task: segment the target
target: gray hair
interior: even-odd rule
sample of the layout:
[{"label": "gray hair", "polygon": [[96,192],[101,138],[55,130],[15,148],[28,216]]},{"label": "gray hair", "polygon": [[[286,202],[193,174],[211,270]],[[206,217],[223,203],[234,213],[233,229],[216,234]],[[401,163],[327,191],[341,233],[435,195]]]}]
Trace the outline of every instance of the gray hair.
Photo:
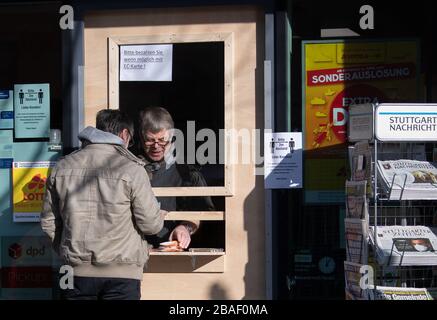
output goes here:
[{"label": "gray hair", "polygon": [[159,107],[148,107],[140,112],[140,120],[139,118],[140,129],[142,137],[148,132],[156,133],[164,129],[169,130],[174,128],[174,122],[169,112],[165,108]]}]

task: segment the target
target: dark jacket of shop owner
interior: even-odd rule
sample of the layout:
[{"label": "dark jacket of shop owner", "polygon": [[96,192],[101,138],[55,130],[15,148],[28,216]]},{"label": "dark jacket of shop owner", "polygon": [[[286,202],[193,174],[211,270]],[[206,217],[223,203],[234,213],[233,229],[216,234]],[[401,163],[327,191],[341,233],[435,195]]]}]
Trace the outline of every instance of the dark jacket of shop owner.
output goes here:
[{"label": "dark jacket of shop owner", "polygon": [[[151,182],[152,187],[207,187],[206,181],[199,169],[192,165],[174,163],[167,167],[165,161],[157,163],[150,163],[144,156],[140,155],[138,157],[146,163],[145,167]],[[214,211],[215,207],[210,196],[205,196],[201,197],[156,197],[161,205],[161,209],[168,211]],[[168,238],[172,230],[178,225],[177,221],[166,220],[163,228],[158,234],[146,237],[148,243],[152,244],[155,248],[159,246],[159,243],[170,240]],[[194,224],[199,225],[200,221],[192,221]]]}]

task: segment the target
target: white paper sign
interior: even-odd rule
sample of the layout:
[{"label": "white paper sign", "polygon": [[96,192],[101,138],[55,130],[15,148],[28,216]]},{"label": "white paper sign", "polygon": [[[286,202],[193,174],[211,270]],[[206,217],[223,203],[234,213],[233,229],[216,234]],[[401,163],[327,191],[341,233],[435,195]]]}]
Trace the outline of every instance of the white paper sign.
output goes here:
[{"label": "white paper sign", "polygon": [[282,133],[265,133],[264,156],[264,166],[265,188],[268,189],[302,188],[302,133],[294,132],[284,132]]},{"label": "white paper sign", "polygon": [[377,139],[381,141],[437,141],[437,104],[381,104],[376,108],[375,134]]},{"label": "white paper sign", "polygon": [[15,138],[48,138],[50,129],[50,83],[37,83],[35,84],[14,84],[14,128]]},{"label": "white paper sign", "polygon": [[369,103],[370,104],[352,105],[349,106],[348,129],[348,140],[351,142],[356,142],[365,140],[370,141],[373,139],[373,105]]},{"label": "white paper sign", "polygon": [[120,46],[120,81],[172,81],[172,51],[173,47],[170,43],[165,45],[128,45]]}]

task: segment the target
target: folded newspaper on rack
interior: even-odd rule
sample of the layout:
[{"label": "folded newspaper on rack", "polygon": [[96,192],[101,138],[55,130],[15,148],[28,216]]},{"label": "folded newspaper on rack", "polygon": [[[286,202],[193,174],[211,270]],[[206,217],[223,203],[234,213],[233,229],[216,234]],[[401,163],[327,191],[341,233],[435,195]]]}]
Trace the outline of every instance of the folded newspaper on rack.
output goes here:
[{"label": "folded newspaper on rack", "polygon": [[345,281],[345,290],[346,300],[368,300],[368,293],[366,289],[361,288],[360,283],[362,276],[360,269],[365,265],[344,261]]},{"label": "folded newspaper on rack", "polygon": [[378,171],[382,179],[382,187],[387,192],[389,200],[432,200],[437,199],[437,168],[434,163],[425,161],[407,160],[378,161]]},{"label": "folded newspaper on rack", "polygon": [[374,238],[374,226],[370,226],[369,235],[370,242],[374,246],[377,260],[379,264],[393,266],[428,266],[437,265],[437,252],[435,251],[437,247],[437,228],[422,226],[376,226],[376,242]]},{"label": "folded newspaper on rack", "polygon": [[437,300],[437,288],[435,287],[431,287],[433,288],[427,288],[428,294],[431,296],[432,300]]},{"label": "folded newspaper on rack", "polygon": [[433,300],[432,296],[431,296],[426,288],[418,288],[396,287],[392,287],[376,286],[376,290],[372,287],[367,289],[369,296],[371,300]]},{"label": "folded newspaper on rack", "polygon": [[368,224],[366,220],[358,219],[353,219],[348,218],[344,219],[345,227],[346,249],[346,259],[350,262],[363,264],[367,264],[368,258]]},{"label": "folded newspaper on rack", "polygon": [[366,196],[367,182],[366,180],[362,181],[346,181],[345,185],[346,193],[346,218],[350,218],[363,219],[368,221],[368,200]]},{"label": "folded newspaper on rack", "polygon": [[357,142],[352,149],[349,150],[350,154],[351,170],[351,181],[367,181],[367,185],[366,194],[370,197],[372,194],[372,150],[367,142]]}]

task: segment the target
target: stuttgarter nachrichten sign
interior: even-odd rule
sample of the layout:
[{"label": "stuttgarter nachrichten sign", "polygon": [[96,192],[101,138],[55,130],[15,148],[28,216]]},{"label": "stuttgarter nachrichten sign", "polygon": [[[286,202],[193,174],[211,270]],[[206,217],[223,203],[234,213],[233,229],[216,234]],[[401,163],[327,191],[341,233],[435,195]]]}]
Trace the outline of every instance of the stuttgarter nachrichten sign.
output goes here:
[{"label": "stuttgarter nachrichten sign", "polygon": [[437,141],[437,104],[387,104],[379,104],[375,113],[375,134],[377,139],[381,141]]}]

